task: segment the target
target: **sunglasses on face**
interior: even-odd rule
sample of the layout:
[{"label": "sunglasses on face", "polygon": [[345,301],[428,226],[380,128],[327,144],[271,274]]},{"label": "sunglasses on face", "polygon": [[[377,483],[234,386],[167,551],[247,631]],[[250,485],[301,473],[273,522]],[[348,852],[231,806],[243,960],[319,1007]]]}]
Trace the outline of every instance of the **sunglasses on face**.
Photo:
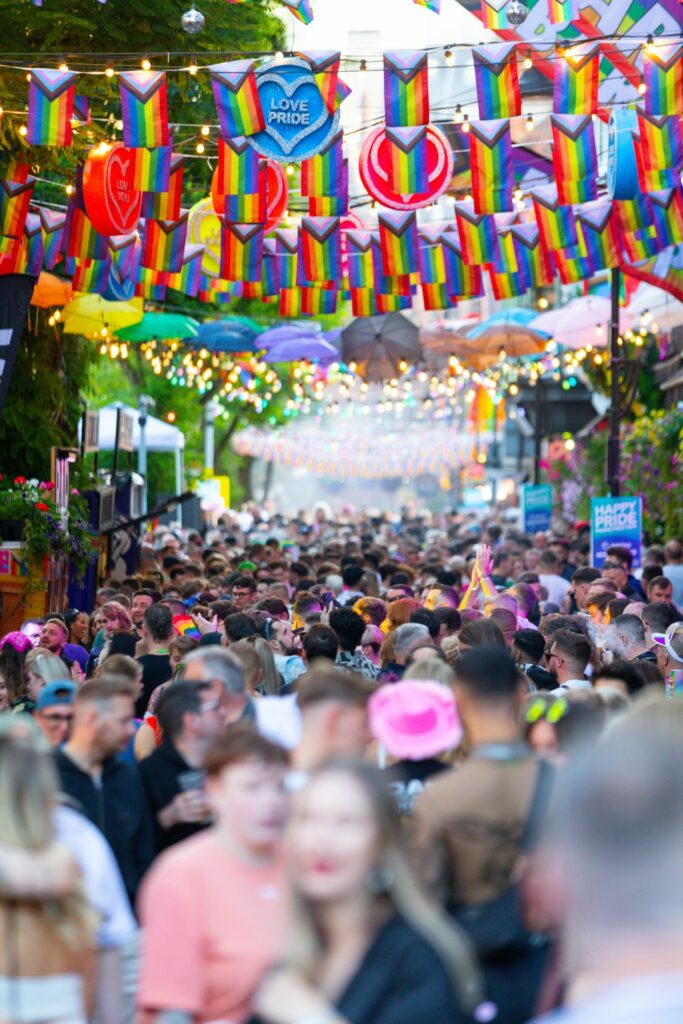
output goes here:
[{"label": "sunglasses on face", "polygon": [[568,700],[560,698],[550,704],[541,699],[534,700],[526,710],[525,715],[526,724],[534,724],[544,718],[550,724],[555,724],[561,720],[566,714],[569,708]]}]

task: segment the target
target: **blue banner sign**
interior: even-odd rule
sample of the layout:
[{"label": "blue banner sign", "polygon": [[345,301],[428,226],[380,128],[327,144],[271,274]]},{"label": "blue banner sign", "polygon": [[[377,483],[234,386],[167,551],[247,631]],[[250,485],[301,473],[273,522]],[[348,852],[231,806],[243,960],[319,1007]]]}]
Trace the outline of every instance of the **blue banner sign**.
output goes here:
[{"label": "blue banner sign", "polygon": [[591,564],[600,569],[605,561],[607,548],[616,545],[627,547],[631,552],[633,559],[633,567],[639,567],[641,563],[642,539],[642,499],[638,497],[602,497],[591,499]]},{"label": "blue banner sign", "polygon": [[550,484],[533,485],[529,484],[522,487],[521,506],[522,529],[524,533],[544,532],[550,528],[552,517],[552,488]]}]

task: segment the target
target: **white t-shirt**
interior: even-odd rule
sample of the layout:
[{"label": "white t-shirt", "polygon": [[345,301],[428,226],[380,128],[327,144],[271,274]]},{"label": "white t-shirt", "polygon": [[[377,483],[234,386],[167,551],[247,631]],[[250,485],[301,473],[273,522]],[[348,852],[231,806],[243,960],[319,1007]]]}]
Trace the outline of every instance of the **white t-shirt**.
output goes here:
[{"label": "white t-shirt", "polygon": [[69,807],[61,805],[55,809],[54,820],[57,839],[68,848],[81,869],[88,902],[100,914],[101,922],[97,934],[98,945],[100,949],[122,948],[137,934],[137,927],[114,854],[103,835],[86,817]]},{"label": "white t-shirt", "polygon": [[548,601],[561,607],[570,587],[570,583],[562,577],[556,574],[539,574],[539,580],[541,584],[548,592]]}]

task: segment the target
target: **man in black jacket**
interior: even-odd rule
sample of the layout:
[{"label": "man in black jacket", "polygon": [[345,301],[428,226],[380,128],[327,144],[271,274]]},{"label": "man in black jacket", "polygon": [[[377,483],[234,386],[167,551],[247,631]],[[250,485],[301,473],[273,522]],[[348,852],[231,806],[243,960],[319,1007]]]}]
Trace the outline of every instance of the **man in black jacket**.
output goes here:
[{"label": "man in black jacket", "polygon": [[209,823],[210,811],[204,791],[202,766],[207,747],[223,727],[220,712],[220,701],[210,694],[208,684],[180,681],[167,689],[160,698],[157,710],[157,718],[164,737],[160,746],[150,755],[140,762],[139,769],[156,827],[156,848],[158,852],[194,834]]},{"label": "man in black jacket", "polygon": [[74,699],[74,722],[72,735],[68,743],[55,755],[62,791],[74,800],[82,811],[102,832],[112,848],[132,904],[142,876],[153,858],[153,824],[137,769],[119,760],[117,756],[126,748],[134,731],[134,711],[135,687],[130,681],[115,676],[104,676],[84,683]]}]

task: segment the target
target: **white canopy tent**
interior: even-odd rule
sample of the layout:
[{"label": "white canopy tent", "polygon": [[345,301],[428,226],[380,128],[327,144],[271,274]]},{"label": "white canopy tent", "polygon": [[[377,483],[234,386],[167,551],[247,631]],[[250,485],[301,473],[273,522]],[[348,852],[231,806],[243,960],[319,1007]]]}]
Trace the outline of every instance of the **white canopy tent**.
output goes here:
[{"label": "white canopy tent", "polygon": [[[147,452],[164,452],[173,453],[175,460],[175,478],[176,494],[182,494],[185,488],[184,479],[184,460],[185,436],[181,430],[167,422],[152,416],[148,412],[144,432],[144,446]],[[111,451],[115,449],[117,411],[121,410],[131,416],[133,421],[132,443],[138,454],[138,466],[142,470],[140,452],[141,429],[139,421],[140,411],[121,402],[114,402],[97,410],[99,414],[99,449],[105,451]],[[79,423],[79,439],[81,427]]]}]

